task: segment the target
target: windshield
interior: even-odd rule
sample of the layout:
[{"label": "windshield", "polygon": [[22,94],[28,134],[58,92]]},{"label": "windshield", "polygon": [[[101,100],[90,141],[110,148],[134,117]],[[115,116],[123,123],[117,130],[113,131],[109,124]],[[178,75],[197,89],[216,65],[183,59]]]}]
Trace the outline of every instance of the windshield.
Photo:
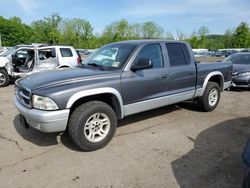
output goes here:
[{"label": "windshield", "polygon": [[13,47],[11,48],[7,51],[0,55],[3,57],[5,57],[12,54],[13,53],[14,53],[17,48],[18,47]]},{"label": "windshield", "polygon": [[104,69],[112,69],[110,70],[117,69],[121,69],[127,61],[134,49],[135,49],[136,45],[126,44],[112,44],[103,47],[99,49],[89,56],[83,64],[85,66],[89,66],[93,65],[98,67],[102,67]]},{"label": "windshield", "polygon": [[223,61],[230,61],[234,64],[239,64],[250,65],[250,54],[234,54],[224,59]]}]

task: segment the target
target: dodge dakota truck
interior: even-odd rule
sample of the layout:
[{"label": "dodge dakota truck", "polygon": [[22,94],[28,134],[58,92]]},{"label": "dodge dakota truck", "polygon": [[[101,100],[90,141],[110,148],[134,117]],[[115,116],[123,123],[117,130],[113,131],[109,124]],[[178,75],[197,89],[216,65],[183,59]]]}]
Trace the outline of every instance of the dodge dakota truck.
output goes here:
[{"label": "dodge dakota truck", "polygon": [[56,132],[67,131],[73,142],[81,149],[87,151],[100,149],[110,142],[115,133],[118,120],[130,115],[164,106],[187,100],[196,100],[203,111],[211,111],[215,109],[220,99],[220,93],[226,88],[230,86],[232,75],[232,66],[231,62],[212,63],[196,63],[190,45],[186,42],[158,40],[138,40],[136,41],[125,41],[109,44],[102,47],[89,56],[87,60],[82,63],[82,67],[75,69],[68,69],[60,71],[54,71],[39,73],[17,80],[15,86],[16,95],[15,100],[15,104],[20,113],[20,122],[26,127],[30,126],[42,132]]}]

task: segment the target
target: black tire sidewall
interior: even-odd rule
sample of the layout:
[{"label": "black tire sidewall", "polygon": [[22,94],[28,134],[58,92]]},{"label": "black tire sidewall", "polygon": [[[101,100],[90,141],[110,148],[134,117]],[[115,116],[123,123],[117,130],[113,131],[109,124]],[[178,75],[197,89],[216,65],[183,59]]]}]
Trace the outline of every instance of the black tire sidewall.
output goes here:
[{"label": "black tire sidewall", "polygon": [[[115,133],[117,125],[117,121],[115,113],[112,108],[108,105],[104,103],[98,102],[96,102],[92,104],[94,105],[84,105],[79,107],[83,109],[78,109],[85,112],[78,117],[77,123],[73,126],[75,126],[75,130],[74,132],[76,137],[78,141],[77,144],[81,149],[85,150],[90,151],[102,148],[103,147],[108,144],[113,137]],[[103,113],[108,116],[108,117],[110,121],[110,128],[109,132],[105,138],[99,142],[90,142],[85,136],[84,131],[84,127],[87,120],[95,113]],[[88,106],[88,109],[85,108]]]},{"label": "black tire sidewall", "polygon": [[0,68],[0,73],[2,73],[5,77],[5,82],[2,84],[0,84],[0,87],[4,87],[8,85],[10,80],[8,74],[5,70],[1,69]]},{"label": "black tire sidewall", "polygon": [[[211,111],[215,109],[217,106],[220,100],[220,89],[218,84],[213,82],[209,82],[205,91],[203,101],[205,110],[207,111]],[[212,106],[210,105],[209,104],[209,95],[212,89],[216,89],[218,93],[218,98],[216,104]]]}]

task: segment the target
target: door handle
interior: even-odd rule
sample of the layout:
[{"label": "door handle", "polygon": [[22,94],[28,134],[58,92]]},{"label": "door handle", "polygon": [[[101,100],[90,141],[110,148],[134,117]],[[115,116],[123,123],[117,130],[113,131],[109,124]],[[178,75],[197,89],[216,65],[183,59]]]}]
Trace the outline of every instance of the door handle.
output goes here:
[{"label": "door handle", "polygon": [[163,74],[161,78],[163,79],[167,79],[168,77],[167,73],[166,75],[165,73],[164,76]]},{"label": "door handle", "polygon": [[195,74],[191,72],[192,73],[187,74],[191,76]]}]

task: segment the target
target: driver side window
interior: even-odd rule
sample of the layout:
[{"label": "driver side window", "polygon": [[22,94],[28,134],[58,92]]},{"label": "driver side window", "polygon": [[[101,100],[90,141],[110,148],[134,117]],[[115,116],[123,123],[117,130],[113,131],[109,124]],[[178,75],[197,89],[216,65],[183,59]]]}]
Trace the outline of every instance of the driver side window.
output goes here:
[{"label": "driver side window", "polygon": [[155,68],[162,68],[164,66],[163,61],[161,46],[158,44],[151,44],[142,48],[137,57],[135,61],[136,62],[140,59],[146,59],[151,60],[154,69]]}]

